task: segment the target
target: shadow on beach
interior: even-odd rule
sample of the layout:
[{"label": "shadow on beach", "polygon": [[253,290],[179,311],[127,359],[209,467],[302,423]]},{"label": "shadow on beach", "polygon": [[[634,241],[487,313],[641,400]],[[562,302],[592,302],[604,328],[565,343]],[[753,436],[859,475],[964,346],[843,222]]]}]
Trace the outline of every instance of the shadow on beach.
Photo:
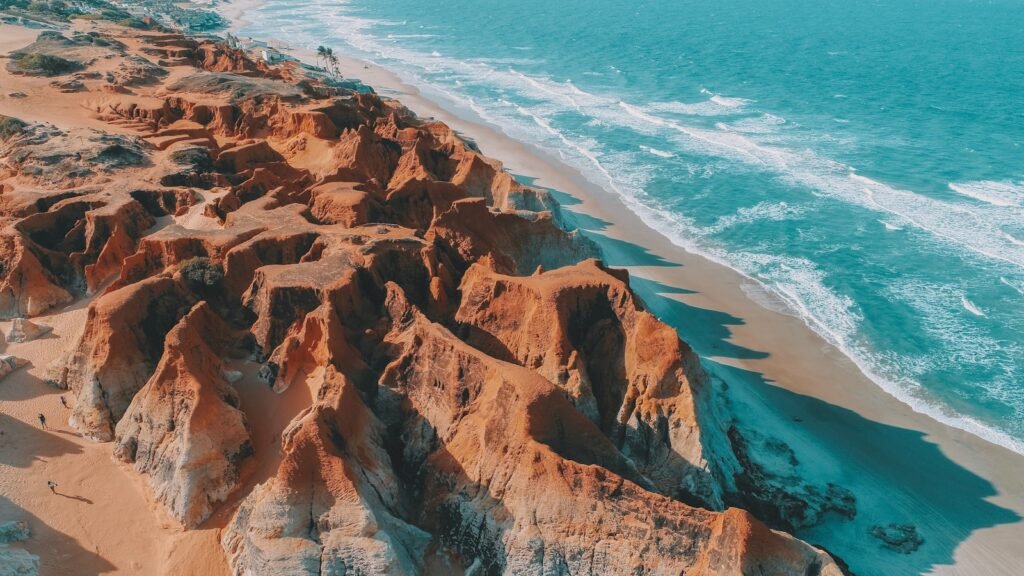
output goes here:
[{"label": "shadow on beach", "polygon": [[[729,384],[737,417],[749,425],[765,426],[766,413],[769,429],[793,447],[805,471],[812,476],[822,475],[853,491],[857,499],[858,516],[851,521],[831,517],[820,525],[795,533],[799,537],[827,548],[850,564],[856,574],[926,574],[941,566],[954,564],[955,549],[977,530],[1022,521],[1017,513],[987,501],[998,493],[990,482],[954,462],[920,431],[876,422],[846,408],[781,388],[759,373],[703,359],[706,368]],[[871,528],[895,523],[913,525],[925,542],[909,555],[885,548],[880,541],[870,535]]]},{"label": "shadow on beach", "polygon": [[[1022,521],[1019,514],[988,501],[998,493],[993,484],[950,459],[920,431],[877,422],[848,409],[782,388],[763,374],[708,359],[758,360],[771,355],[730,342],[733,327],[745,324],[743,319],[726,313],[689,305],[678,298],[696,291],[631,275],[631,285],[651,312],[678,331],[700,356],[706,369],[726,384],[731,413],[741,426],[767,432],[788,444],[795,452],[805,481],[836,483],[851,490],[857,498],[857,516],[851,520],[828,516],[820,525],[796,532],[797,536],[825,548],[849,564],[855,574],[925,574],[943,566],[953,565],[956,549],[976,531]],[[647,248],[605,235],[613,226],[606,221],[570,210],[581,202],[570,195],[548,188],[562,208],[562,219],[568,227],[577,228],[599,245],[607,264],[618,267],[682,266],[651,253]],[[886,548],[870,534],[872,527],[891,524],[913,524],[924,541],[916,551],[907,554]],[[518,177],[525,183],[537,185],[528,178]],[[1007,573],[1013,573],[1014,566],[1006,566]],[[865,393],[884,394],[873,390]]]},{"label": "shadow on beach", "polygon": [[74,558],[75,574],[96,575],[114,571],[118,568],[99,555],[101,551],[88,549],[74,538],[46,524],[39,518],[16,504],[5,496],[0,495],[0,522],[9,521],[26,521],[30,530],[30,536],[26,541],[13,544],[40,557],[40,574],[52,573],[54,569],[53,561],[57,559],[63,561],[69,558]]},{"label": "shadow on beach", "polygon": [[51,458],[67,455],[81,454],[82,450],[80,446],[74,443],[54,434],[55,430],[44,430],[36,426],[28,424],[6,414],[0,413],[0,465],[9,466],[13,468],[30,468],[34,462],[40,461],[44,462]]}]

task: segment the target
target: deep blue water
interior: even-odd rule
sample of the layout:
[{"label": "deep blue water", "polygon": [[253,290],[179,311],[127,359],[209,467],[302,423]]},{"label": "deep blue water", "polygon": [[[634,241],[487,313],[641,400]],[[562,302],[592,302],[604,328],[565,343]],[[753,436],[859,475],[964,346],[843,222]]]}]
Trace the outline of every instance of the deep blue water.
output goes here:
[{"label": "deep blue water", "polygon": [[309,46],[325,44],[392,69],[408,81],[447,94],[511,136],[551,151],[628,204],[672,241],[723,262],[762,282],[813,328],[841,348],[887,390],[920,410],[1024,454],[1024,0],[900,0],[857,2],[830,0],[516,0],[357,0],[268,1],[244,33]]}]

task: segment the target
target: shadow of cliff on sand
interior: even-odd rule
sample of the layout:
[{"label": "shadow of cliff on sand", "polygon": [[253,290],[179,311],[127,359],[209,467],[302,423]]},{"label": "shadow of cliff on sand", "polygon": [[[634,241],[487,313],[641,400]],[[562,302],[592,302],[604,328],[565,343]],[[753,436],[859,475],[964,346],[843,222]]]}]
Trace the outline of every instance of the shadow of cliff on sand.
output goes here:
[{"label": "shadow of cliff on sand", "polygon": [[61,393],[67,394],[68,392],[51,386],[28,371],[35,366],[31,363],[13,372],[0,382],[0,401],[18,402],[52,394],[55,402],[59,402],[59,397]]},{"label": "shadow of cliff on sand", "polygon": [[735,316],[719,311],[697,307],[672,297],[674,295],[696,294],[691,290],[671,286],[635,275],[630,275],[630,285],[641,298],[649,310],[665,323],[676,329],[691,346],[703,356],[710,356],[741,359],[760,359],[768,357],[768,353],[751,349],[729,341],[732,334],[730,327],[743,325],[746,321]]},{"label": "shadow of cliff on sand", "polygon": [[54,434],[55,430],[43,430],[37,426],[28,424],[6,414],[0,412],[0,464],[16,468],[28,468],[36,461],[45,461],[45,459],[69,454],[73,455],[81,453],[82,449],[76,444]]},{"label": "shadow of cliff on sand", "polygon": [[49,526],[39,518],[13,502],[5,496],[0,495],[0,522],[24,520],[29,524],[30,536],[26,541],[13,544],[40,557],[40,574],[56,574],[62,571],[61,567],[74,566],[74,575],[90,576],[113,572],[118,568],[101,556],[102,550],[91,549],[74,538]]},{"label": "shadow of cliff on sand", "polygon": [[[709,360],[709,356],[722,359],[751,360],[769,358],[769,353],[731,343],[732,327],[745,324],[745,320],[723,312],[691,306],[679,297],[696,293],[685,286],[672,286],[631,274],[631,285],[650,311],[672,327],[696,350],[709,372],[726,383],[730,413],[743,429],[764,431],[788,444],[794,451],[805,480],[818,483],[834,482],[854,492],[859,514],[851,521],[829,515],[820,525],[796,532],[798,537],[823,546],[847,562],[856,574],[916,575],[929,573],[938,567],[953,565],[956,549],[975,531],[1022,521],[1021,515],[988,501],[998,493],[991,483],[950,459],[920,431],[877,422],[848,409],[780,387],[760,373]],[[579,228],[599,245],[608,265],[622,267],[675,265],[640,246],[605,236],[612,224],[566,209],[581,202],[563,192],[551,191],[562,206],[566,224]],[[925,542],[914,552],[905,554],[884,547],[870,532],[873,525],[913,524]],[[882,394],[878,389],[865,393]]]},{"label": "shadow of cliff on sand", "polygon": [[566,228],[578,230],[586,237],[597,243],[601,247],[603,261],[610,266],[651,266],[680,267],[681,264],[667,260],[651,252],[643,246],[609,236],[607,232],[612,226],[612,222],[569,209],[582,203],[575,197],[555,189],[538,185],[534,179],[520,175],[515,175],[520,182],[546,191],[558,204],[560,220]]},{"label": "shadow of cliff on sand", "polygon": [[[734,416],[746,427],[767,430],[794,448],[803,472],[812,477],[829,476],[856,494],[858,515],[851,521],[830,517],[819,525],[795,532],[797,536],[826,548],[846,561],[856,574],[916,575],[932,572],[935,568],[954,564],[954,552],[976,530],[1022,521],[1021,515],[988,501],[998,493],[991,483],[951,460],[920,431],[876,422],[846,408],[781,388],[759,373],[703,359],[705,368],[728,383]],[[872,527],[892,523],[913,525],[925,542],[914,552],[905,554],[883,547],[881,542],[870,535]]]}]

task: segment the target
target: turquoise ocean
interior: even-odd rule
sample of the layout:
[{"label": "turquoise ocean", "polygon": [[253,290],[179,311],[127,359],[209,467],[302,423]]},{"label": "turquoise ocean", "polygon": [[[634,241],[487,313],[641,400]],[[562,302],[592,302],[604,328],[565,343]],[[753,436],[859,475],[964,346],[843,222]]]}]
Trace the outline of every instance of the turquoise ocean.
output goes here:
[{"label": "turquoise ocean", "polygon": [[840,348],[883,388],[919,411],[1024,454],[1024,0],[706,0],[473,0],[306,0],[270,0],[250,15],[242,34],[281,39],[299,48],[323,44],[391,69],[408,82],[447,96],[510,136],[550,152],[611,193],[674,243],[727,265],[760,282],[822,336]]}]

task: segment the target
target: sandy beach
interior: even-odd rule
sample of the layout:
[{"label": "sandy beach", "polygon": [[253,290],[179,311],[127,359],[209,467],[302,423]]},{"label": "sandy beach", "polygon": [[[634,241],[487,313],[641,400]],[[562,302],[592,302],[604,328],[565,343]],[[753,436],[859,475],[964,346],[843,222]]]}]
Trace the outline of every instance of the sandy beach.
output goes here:
[{"label": "sandy beach", "polygon": [[[557,192],[567,219],[600,243],[608,264],[629,269],[635,287],[652,310],[693,345],[711,371],[727,382],[741,418],[748,418],[789,442],[804,464],[801,472],[849,487],[858,497],[858,517],[852,522],[830,521],[800,536],[828,547],[844,557],[856,557],[863,574],[1014,574],[1024,557],[1017,544],[1024,535],[1024,457],[919,413],[885,392],[836,347],[828,343],[754,282],[732,270],[675,245],[647,225],[616,196],[598,186],[548,152],[514,140],[443,94],[427,92],[407,83],[391,71],[356,58],[341,57],[342,76],[359,79],[384,96],[396,98],[418,114],[446,122],[522,179]],[[873,524],[905,521],[916,525],[928,544],[911,556],[880,554],[865,535]],[[234,2],[218,7],[236,34],[245,35],[245,23],[259,2]],[[315,56],[278,39],[265,39],[283,52],[312,63]]]},{"label": "sandy beach", "polygon": [[[421,117],[442,120],[525,182],[550,189],[561,204],[564,220],[600,244],[606,264],[629,270],[633,287],[651,310],[695,348],[741,422],[791,446],[802,478],[843,486],[857,495],[857,518],[832,518],[795,536],[822,546],[854,565],[858,574],[1016,574],[1024,560],[1024,456],[938,422],[890,396],[835,346],[829,344],[749,278],[674,244],[644,222],[622,201],[549,152],[515,140],[442,94],[420,89],[379,65],[342,55],[339,64],[343,77],[359,79],[384,96],[397,99]],[[80,333],[90,299],[81,299],[68,308],[34,318],[55,328],[45,339],[10,345],[0,336],[0,352],[28,359],[32,364],[0,382],[0,495],[0,517],[22,515],[47,528],[22,546],[41,557],[42,574],[229,574],[219,540],[238,502],[232,500],[196,530],[185,530],[163,515],[142,478],[111,457],[110,445],[93,442],[70,430],[58,390],[42,381],[47,368]],[[315,389],[295,385],[279,396],[254,377],[259,364],[235,359],[230,367],[244,374],[238,390],[244,411],[274,416],[250,421],[255,446],[272,446],[290,421],[315,398]],[[74,106],[72,96],[55,100],[49,109],[33,108],[8,92],[41,90],[46,80],[17,78],[0,69],[0,113],[38,121]],[[916,553],[906,555],[882,549],[869,535],[873,525],[913,523],[926,542]],[[259,1],[236,1],[215,7],[232,23],[231,31],[242,37]],[[39,31],[0,24],[0,55],[30,43]],[[261,459],[245,470],[245,493],[274,474],[280,461],[278,456]],[[279,39],[263,39],[284,53],[312,64],[316,56]],[[176,221],[200,229],[207,220],[198,204]],[[37,425],[37,414],[46,415],[47,430]],[[59,482],[54,495],[46,488],[48,479]],[[0,334],[6,335],[12,323],[3,321]]]}]

